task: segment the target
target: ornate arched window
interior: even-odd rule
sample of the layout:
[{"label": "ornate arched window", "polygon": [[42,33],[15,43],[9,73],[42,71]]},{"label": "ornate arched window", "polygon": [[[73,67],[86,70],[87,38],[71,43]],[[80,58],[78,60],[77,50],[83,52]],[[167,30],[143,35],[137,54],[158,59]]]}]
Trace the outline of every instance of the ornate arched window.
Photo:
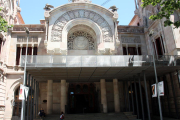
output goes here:
[{"label": "ornate arched window", "polygon": [[68,37],[68,50],[95,50],[95,44],[93,38],[89,33],[82,31],[77,31],[73,33]]}]

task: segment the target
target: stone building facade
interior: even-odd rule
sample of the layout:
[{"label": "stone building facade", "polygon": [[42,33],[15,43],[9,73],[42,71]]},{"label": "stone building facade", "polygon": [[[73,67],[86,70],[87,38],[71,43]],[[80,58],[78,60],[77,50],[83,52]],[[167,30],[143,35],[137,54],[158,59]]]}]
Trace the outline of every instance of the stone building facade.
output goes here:
[{"label": "stone building facade", "polygon": [[[148,19],[151,14],[158,12],[159,6],[142,8],[140,7],[141,1],[134,2],[136,6],[135,15],[128,26],[122,26],[117,23],[118,16],[116,7],[111,7],[111,9],[107,9],[101,6],[93,4],[88,0],[73,0],[72,3],[66,4],[53,9],[46,5],[44,15],[46,20],[40,20],[40,24],[25,24],[20,14],[19,1],[13,0],[1,0],[0,5],[4,7],[0,15],[4,17],[9,23],[15,26],[6,33],[0,33],[0,112],[0,119],[5,120],[13,120],[18,119],[21,115],[21,100],[19,100],[19,90],[20,84],[23,84],[24,74],[24,62],[26,51],[26,43],[28,37],[28,49],[27,53],[28,57],[27,62],[26,86],[31,87],[26,107],[26,115],[31,117],[27,119],[35,118],[38,111],[43,108],[47,114],[58,114],[62,111],[69,114],[76,113],[121,112],[132,111],[136,114],[138,118],[143,118],[143,112],[145,117],[149,115],[159,115],[157,98],[151,98],[151,85],[155,83],[154,65],[154,61],[157,67],[157,75],[158,81],[164,81],[165,96],[161,97],[161,104],[163,116],[166,117],[178,118],[180,111],[179,68],[180,32],[180,28],[174,30],[172,26],[164,27],[164,19],[153,21]],[[180,15],[180,11],[175,11],[174,15],[171,16],[171,20],[179,20]],[[146,98],[149,101],[150,113],[148,114]],[[29,35],[24,31],[24,27],[29,28]],[[142,95],[135,91],[136,88],[142,90]],[[144,85],[144,79],[148,83]],[[145,95],[146,89],[148,98]],[[153,61],[154,54],[155,60]],[[138,93],[137,97],[135,93]]]}]

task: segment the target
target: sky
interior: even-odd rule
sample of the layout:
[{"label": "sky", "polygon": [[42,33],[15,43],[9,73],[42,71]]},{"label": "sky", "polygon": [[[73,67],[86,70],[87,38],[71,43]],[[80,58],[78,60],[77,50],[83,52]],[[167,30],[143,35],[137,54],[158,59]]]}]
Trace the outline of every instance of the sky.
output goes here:
[{"label": "sky", "polygon": [[[44,19],[44,9],[43,9],[47,3],[56,7],[69,3],[69,1],[67,0],[21,0],[20,3],[21,10],[21,14],[24,20],[25,24],[40,24],[40,20]],[[119,19],[118,18],[119,24],[120,25],[128,25],[133,17],[134,15],[135,6],[134,4],[134,0],[111,0],[102,7],[104,7],[108,9],[115,4],[118,9]],[[91,0],[93,4],[101,5],[108,0]]]}]

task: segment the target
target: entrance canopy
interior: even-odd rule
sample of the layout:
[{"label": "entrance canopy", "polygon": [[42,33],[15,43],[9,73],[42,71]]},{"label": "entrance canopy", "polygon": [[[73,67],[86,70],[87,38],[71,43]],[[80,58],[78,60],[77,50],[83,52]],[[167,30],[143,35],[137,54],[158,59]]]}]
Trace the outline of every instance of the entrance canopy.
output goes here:
[{"label": "entrance canopy", "polygon": [[[100,80],[101,79],[106,79],[106,81],[112,81],[112,79],[116,78],[120,80],[127,80],[134,77],[134,75],[136,75],[144,70],[146,71],[146,74],[147,78],[153,78],[154,76],[154,67],[153,56],[147,55],[140,56],[134,55],[130,55],[122,56],[124,55],[100,56],[60,56],[50,55],[44,56],[38,55],[36,56],[27,56],[27,71],[32,75],[39,81],[55,80],[59,81],[63,79],[65,79],[69,82],[95,82]],[[172,72],[180,68],[180,57],[178,56],[155,56],[155,62],[157,71],[157,75],[159,76]],[[25,61],[25,56],[21,56],[21,66],[24,67]]]}]

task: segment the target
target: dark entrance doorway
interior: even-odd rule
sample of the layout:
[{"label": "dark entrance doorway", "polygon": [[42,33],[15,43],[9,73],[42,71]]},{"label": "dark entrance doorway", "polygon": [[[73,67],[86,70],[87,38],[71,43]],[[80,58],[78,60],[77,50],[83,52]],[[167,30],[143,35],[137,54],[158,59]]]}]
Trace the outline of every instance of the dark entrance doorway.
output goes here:
[{"label": "dark entrance doorway", "polygon": [[76,96],[75,94],[76,108],[76,113],[85,113],[90,112],[89,107],[90,107],[89,104],[89,95],[87,94],[77,94]]},{"label": "dark entrance doorway", "polygon": [[75,113],[73,114],[82,113],[95,113],[97,109],[96,107],[99,107],[96,105],[97,101],[95,96],[96,92],[95,89],[95,85],[92,83],[73,83],[75,84],[70,84],[69,89],[68,95],[69,99],[68,103],[69,103],[68,109],[68,113],[72,114]]}]

